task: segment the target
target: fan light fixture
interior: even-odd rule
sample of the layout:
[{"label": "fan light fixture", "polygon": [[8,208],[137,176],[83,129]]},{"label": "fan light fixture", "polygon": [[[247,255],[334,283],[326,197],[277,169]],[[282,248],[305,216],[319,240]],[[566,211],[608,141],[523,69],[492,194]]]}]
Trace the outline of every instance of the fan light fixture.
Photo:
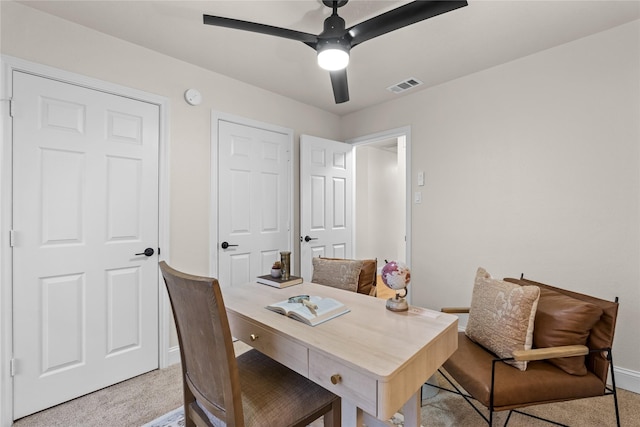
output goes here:
[{"label": "fan light fixture", "polygon": [[318,65],[322,68],[329,71],[335,71],[345,69],[349,62],[349,52],[337,43],[328,44],[321,51],[319,48],[317,56]]},{"label": "fan light fixture", "polygon": [[330,71],[334,71],[341,70],[347,67],[349,60],[349,54],[345,51],[341,49],[334,48],[332,49],[326,49],[318,53],[317,58],[319,66],[324,69]]}]

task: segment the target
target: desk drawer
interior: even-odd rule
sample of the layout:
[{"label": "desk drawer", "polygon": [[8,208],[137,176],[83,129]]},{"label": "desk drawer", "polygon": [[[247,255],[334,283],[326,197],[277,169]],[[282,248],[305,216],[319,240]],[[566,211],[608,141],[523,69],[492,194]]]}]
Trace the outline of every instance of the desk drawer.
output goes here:
[{"label": "desk drawer", "polygon": [[228,318],[232,335],[236,338],[270,357],[302,375],[308,378],[307,348],[287,338],[277,334],[251,321],[232,313],[228,313]]},{"label": "desk drawer", "polygon": [[[376,402],[377,390],[377,384],[376,380],[358,371],[344,365],[340,362],[322,354],[309,350],[309,378],[318,384],[354,404],[373,416],[377,416],[377,406]],[[334,381],[337,384],[332,383],[332,376]]]}]

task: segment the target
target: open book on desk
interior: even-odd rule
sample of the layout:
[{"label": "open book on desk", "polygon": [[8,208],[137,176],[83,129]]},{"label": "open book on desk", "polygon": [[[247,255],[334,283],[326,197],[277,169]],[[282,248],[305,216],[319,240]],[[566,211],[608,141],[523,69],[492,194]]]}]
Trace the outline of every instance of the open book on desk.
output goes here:
[{"label": "open book on desk", "polygon": [[289,300],[280,301],[267,306],[266,308],[307,324],[313,326],[327,321],[343,314],[347,313],[351,310],[340,302],[331,298],[324,298],[317,296],[310,296],[307,302],[289,302]]}]

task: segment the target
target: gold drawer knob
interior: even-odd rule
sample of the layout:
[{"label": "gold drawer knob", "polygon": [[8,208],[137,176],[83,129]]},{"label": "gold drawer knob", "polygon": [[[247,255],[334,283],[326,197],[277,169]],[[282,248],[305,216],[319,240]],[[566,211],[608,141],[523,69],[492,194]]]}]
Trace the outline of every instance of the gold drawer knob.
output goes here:
[{"label": "gold drawer knob", "polygon": [[340,374],[335,374],[333,375],[332,375],[330,379],[331,379],[331,383],[335,385],[341,382],[342,379]]},{"label": "gold drawer knob", "polygon": [[251,334],[250,337],[251,341],[256,341],[259,337],[259,336],[255,334]]}]

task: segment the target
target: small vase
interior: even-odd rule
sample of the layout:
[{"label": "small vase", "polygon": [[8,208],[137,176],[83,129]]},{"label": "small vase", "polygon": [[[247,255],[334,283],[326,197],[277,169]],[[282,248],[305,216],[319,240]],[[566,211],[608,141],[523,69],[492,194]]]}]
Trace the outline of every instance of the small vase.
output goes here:
[{"label": "small vase", "polygon": [[281,257],[281,261],[282,279],[287,281],[290,277],[291,272],[290,268],[290,258],[291,252],[289,251],[282,251],[281,253],[280,251]]},{"label": "small vase", "polygon": [[271,276],[274,278],[280,278],[281,276],[281,269],[279,269],[275,268],[277,269],[271,269]]}]

